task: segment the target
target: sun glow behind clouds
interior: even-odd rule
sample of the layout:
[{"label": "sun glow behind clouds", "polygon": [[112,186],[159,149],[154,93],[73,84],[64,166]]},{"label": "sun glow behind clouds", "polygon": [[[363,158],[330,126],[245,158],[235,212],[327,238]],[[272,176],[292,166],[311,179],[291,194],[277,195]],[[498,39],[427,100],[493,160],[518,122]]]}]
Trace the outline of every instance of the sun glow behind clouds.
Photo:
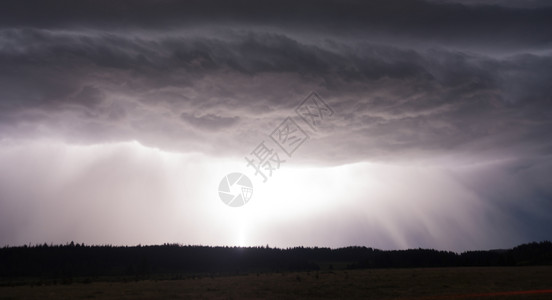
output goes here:
[{"label": "sun glow behind clouds", "polygon": [[[32,241],[63,243],[69,240],[102,244],[150,244],[172,242],[187,244],[227,245],[316,246],[338,247],[358,244],[383,248],[432,247],[450,249],[485,246],[486,236],[478,229],[488,225],[483,217],[487,211],[476,195],[459,184],[444,170],[426,167],[385,165],[366,163],[321,168],[284,165],[264,184],[247,167],[243,158],[216,158],[198,154],[169,153],[133,142],[82,146],[52,141],[14,142],[3,141],[0,148],[1,186],[2,195],[0,227],[8,237],[2,244],[23,244]],[[227,207],[218,197],[218,184],[226,174],[238,171],[252,178],[254,189],[252,200],[242,208]]]}]

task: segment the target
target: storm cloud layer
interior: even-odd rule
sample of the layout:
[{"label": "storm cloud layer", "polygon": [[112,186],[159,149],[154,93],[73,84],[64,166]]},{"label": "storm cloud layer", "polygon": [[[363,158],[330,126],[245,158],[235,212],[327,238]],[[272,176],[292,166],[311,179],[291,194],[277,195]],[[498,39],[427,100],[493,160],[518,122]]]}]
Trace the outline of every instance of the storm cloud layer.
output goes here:
[{"label": "storm cloud layer", "polygon": [[[0,143],[2,170],[19,169],[13,162],[41,158],[41,150],[15,151],[19,147],[45,147],[35,141],[62,143],[70,147],[135,143],[170,153],[199,154],[216,159],[235,159],[242,162],[243,156],[271,132],[310,91],[317,91],[336,113],[321,131],[315,132],[293,160],[294,164],[333,168],[373,162],[403,173],[394,166],[424,166],[449,179],[474,194],[481,206],[477,213],[490,233],[503,228],[517,228],[515,236],[491,234],[498,240],[471,245],[501,246],[533,239],[548,239],[544,228],[552,226],[551,154],[552,102],[552,7],[541,1],[351,1],[164,1],[4,1],[0,10]],[[7,217],[15,211],[24,216],[28,210],[11,208],[22,199],[42,203],[47,197],[79,198],[62,187],[46,197],[19,192],[26,183],[25,175],[14,184],[6,172],[0,184],[1,243],[43,242],[38,236],[20,228],[17,221]],[[380,243],[389,247],[417,247],[417,240],[438,247],[440,243],[431,240],[431,234],[411,233],[397,222],[393,223],[403,238]],[[368,244],[374,239],[362,240],[363,231],[355,232],[348,225],[334,234],[350,233],[356,237],[342,243]],[[152,193],[163,199],[167,188],[160,183]],[[35,174],[57,172],[52,165],[44,164]],[[113,165],[133,166],[128,161],[112,160]],[[391,197],[407,201],[408,191]],[[435,221],[431,228],[438,228],[437,216],[423,215]],[[320,237],[309,243],[324,244],[327,237]],[[456,197],[443,190],[436,197]],[[460,244],[448,243],[442,247],[463,248]],[[465,237],[474,231],[466,229],[457,233]],[[44,182],[39,177],[29,181],[41,186]],[[429,179],[420,185],[430,190]],[[90,175],[94,183],[103,178]],[[163,242],[146,236],[145,241]],[[123,196],[100,195],[103,199]],[[216,237],[204,242],[216,244]],[[178,235],[167,237],[180,242]],[[392,186],[392,175],[385,179]],[[122,175],[116,180],[127,183]],[[140,242],[138,238],[122,242]]]}]

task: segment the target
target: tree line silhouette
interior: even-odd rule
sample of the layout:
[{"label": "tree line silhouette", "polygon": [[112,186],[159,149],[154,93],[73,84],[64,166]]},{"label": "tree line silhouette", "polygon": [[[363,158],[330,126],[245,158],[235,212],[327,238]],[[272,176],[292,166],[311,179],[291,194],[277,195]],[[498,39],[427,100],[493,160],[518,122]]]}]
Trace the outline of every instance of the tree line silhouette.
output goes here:
[{"label": "tree line silhouette", "polygon": [[525,244],[506,250],[472,251],[459,253],[429,249],[383,250],[357,246],[335,249],[298,247],[285,249],[265,247],[231,247],[187,246],[176,244],[170,244],[147,246],[95,246],[71,243],[64,245],[46,245],[6,247],[0,249],[0,282],[12,281],[18,278],[35,278],[58,279],[62,282],[76,278],[90,278],[95,279],[111,276],[136,279],[156,278],[160,275],[168,275],[172,278],[202,274],[207,274],[211,276],[257,272],[309,271],[325,269],[331,270],[335,267],[350,269],[373,268],[419,268],[473,266],[503,266],[552,265],[552,243],[548,241]]}]

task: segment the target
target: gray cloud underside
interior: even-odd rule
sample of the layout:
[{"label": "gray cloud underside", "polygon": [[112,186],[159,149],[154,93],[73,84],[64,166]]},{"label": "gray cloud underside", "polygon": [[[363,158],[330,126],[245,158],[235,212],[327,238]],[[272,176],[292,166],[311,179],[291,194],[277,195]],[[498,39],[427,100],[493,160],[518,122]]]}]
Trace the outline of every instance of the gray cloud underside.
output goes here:
[{"label": "gray cloud underside", "polygon": [[[551,107],[552,56],[528,53],[499,57],[445,48],[412,49],[389,44],[322,38],[307,42],[282,33],[232,31],[176,34],[126,32],[69,31],[29,29],[2,29],[1,35],[0,61],[3,67],[0,77],[0,123],[3,137],[56,134],[74,141],[89,142],[135,139],[147,144],[183,151],[214,151],[212,140],[223,140],[232,154],[241,153],[273,129],[285,116],[293,115],[293,109],[310,90],[317,90],[337,112],[325,129],[314,135],[311,156],[338,161],[376,159],[407,154],[430,155],[447,151],[548,154],[552,145],[544,138],[550,129]],[[237,143],[235,138],[245,134],[249,137]]]},{"label": "gray cloud underside", "polygon": [[551,8],[528,9],[510,5],[471,5],[417,1],[333,2],[298,2],[288,14],[289,2],[244,3],[189,2],[185,5],[174,1],[117,3],[68,2],[58,6],[39,2],[6,2],[0,21],[0,138],[51,137],[82,143],[134,140],[167,150],[241,156],[248,152],[283,120],[309,91],[317,90],[336,112],[301,150],[307,154],[301,159],[332,164],[369,160],[397,160],[446,158],[513,158],[532,159],[548,155],[552,148],[547,135],[551,128],[552,67]]}]

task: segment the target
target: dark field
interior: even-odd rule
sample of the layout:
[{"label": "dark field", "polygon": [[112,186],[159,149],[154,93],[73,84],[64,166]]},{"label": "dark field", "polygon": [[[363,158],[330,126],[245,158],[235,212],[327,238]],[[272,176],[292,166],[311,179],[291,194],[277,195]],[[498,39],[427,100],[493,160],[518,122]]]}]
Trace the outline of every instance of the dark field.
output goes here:
[{"label": "dark field", "polygon": [[0,287],[0,299],[191,299],[255,299],[259,298],[278,299],[284,298],[399,299],[552,299],[552,266],[537,266],[533,267],[479,267],[457,268],[401,269],[348,270],[274,273],[251,273],[247,275],[215,277],[197,277],[179,280],[145,280],[141,281],[77,283],[66,285],[55,285]]}]

